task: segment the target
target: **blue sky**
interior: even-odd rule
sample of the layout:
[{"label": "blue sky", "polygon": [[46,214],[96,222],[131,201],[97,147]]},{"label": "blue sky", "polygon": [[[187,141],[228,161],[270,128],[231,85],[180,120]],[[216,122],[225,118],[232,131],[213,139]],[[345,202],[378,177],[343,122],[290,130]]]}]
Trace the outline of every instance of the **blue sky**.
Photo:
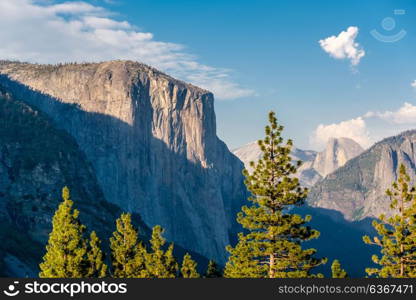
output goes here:
[{"label": "blue sky", "polygon": [[[90,7],[49,9],[47,13],[38,12],[46,20],[59,16],[68,20],[76,20],[81,15],[89,15],[124,23],[114,24],[111,30],[144,33],[151,33],[151,38],[145,37],[147,47],[161,47],[172,56],[168,62],[125,48],[116,47],[115,51],[91,57],[90,51],[67,54],[77,60],[98,60],[102,58],[131,58],[134,52],[138,59],[154,65],[176,76],[212,89],[217,95],[216,107],[218,134],[230,147],[234,148],[262,137],[267,111],[274,109],[286,129],[285,135],[293,138],[298,147],[320,149],[329,135],[353,137],[366,147],[379,139],[409,128],[416,128],[416,88],[411,85],[416,79],[416,2],[411,0],[403,1],[298,1],[216,1],[164,1],[90,0]],[[353,26],[358,32],[352,41],[355,49],[366,52],[354,66],[351,59],[335,58],[323,49],[318,41],[337,35]],[[49,62],[53,55],[28,53],[18,48],[10,49],[0,46],[0,57]],[[42,8],[72,1],[56,1],[2,0],[10,3],[14,1],[25,3],[28,12],[38,7]],[[389,38],[403,30],[407,33],[402,39],[393,43],[382,42],[373,37],[371,30],[375,30]],[[18,23],[14,20],[0,21],[2,28]],[[385,24],[390,23],[390,31],[383,28],[382,21],[389,17]],[[70,41],[76,47],[76,36],[71,35]],[[180,68],[173,62],[182,59]],[[29,40],[26,46],[34,48]],[[2,40],[9,39],[0,33]],[[400,8],[401,14],[393,13]],[[64,60],[57,55],[55,60]],[[59,44],[54,51],[60,51]],[[392,18],[396,23],[393,29]]]},{"label": "blue sky", "polygon": [[[300,147],[310,147],[309,137],[318,124],[329,124],[358,117],[372,110],[397,110],[405,101],[415,103],[416,94],[410,85],[411,81],[416,78],[416,1],[311,1],[132,1],[119,6],[120,11],[127,16],[131,22],[136,22],[146,30],[150,31],[163,40],[172,40],[188,46],[191,51],[199,56],[201,61],[208,64],[233,69],[234,77],[242,86],[256,90],[255,97],[216,102],[219,134],[232,148],[261,137],[267,111],[273,109],[277,111],[281,120],[285,124],[287,136],[293,137]],[[350,26],[357,26],[360,30],[357,40],[367,52],[353,73],[348,61],[331,59],[320,47],[318,41],[329,36],[338,34]],[[373,28],[387,34],[380,25],[385,17],[395,17],[397,32],[402,28],[408,32],[407,36],[397,43],[387,44],[374,39],[370,33]],[[406,9],[406,15],[394,16],[394,9]]]}]

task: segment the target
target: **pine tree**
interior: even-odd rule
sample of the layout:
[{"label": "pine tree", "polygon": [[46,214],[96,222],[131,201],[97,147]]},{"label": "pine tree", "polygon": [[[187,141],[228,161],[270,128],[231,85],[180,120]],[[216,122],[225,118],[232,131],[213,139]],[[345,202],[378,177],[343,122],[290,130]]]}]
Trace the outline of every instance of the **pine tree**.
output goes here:
[{"label": "pine tree", "polygon": [[289,139],[285,144],[281,134],[284,128],[278,124],[275,115],[273,111],[269,115],[270,125],[265,128],[266,138],[258,142],[263,155],[257,164],[251,163],[254,170],[251,175],[247,170],[243,170],[246,177],[245,183],[252,195],[249,200],[253,204],[249,207],[244,205],[236,220],[249,232],[247,234],[240,236],[240,241],[234,249],[228,248],[231,256],[226,268],[226,275],[230,277],[235,276],[281,278],[299,278],[315,276],[310,273],[313,268],[326,262],[326,260],[315,258],[316,249],[303,249],[301,243],[319,237],[319,232],[306,225],[310,220],[310,216],[302,217],[291,212],[291,207],[303,205],[309,190],[300,186],[299,179],[294,176],[302,162],[293,165],[290,155],[293,144]]},{"label": "pine tree", "polygon": [[94,230],[90,235],[89,245],[87,255],[88,264],[87,269],[86,277],[95,277],[102,278],[106,276],[108,267],[104,262],[104,256],[101,250],[101,242]]},{"label": "pine tree", "polygon": [[207,270],[205,276],[203,277],[208,278],[219,278],[222,276],[221,272],[218,267],[218,266],[215,261],[211,260],[210,260],[208,264]]},{"label": "pine tree", "polygon": [[343,269],[342,270],[341,265],[339,261],[339,260],[334,260],[332,266],[331,265],[332,274],[332,278],[348,278],[348,276],[347,272]]},{"label": "pine tree", "polygon": [[191,257],[188,253],[186,253],[183,259],[181,270],[180,269],[183,278],[200,278],[200,276],[197,270],[197,264]]},{"label": "pine tree", "polygon": [[244,236],[242,232],[238,234],[239,241],[235,247],[228,246],[227,250],[230,254],[228,262],[226,264],[224,272],[224,277],[229,278],[263,278],[267,272],[267,264],[260,264],[259,258],[255,255],[253,247],[254,243],[249,243],[247,240],[247,236]]},{"label": "pine tree", "polygon": [[86,228],[78,221],[79,211],[73,208],[73,202],[70,198],[70,193],[68,188],[64,187],[62,193],[63,202],[59,206],[53,217],[52,224],[52,231],[49,236],[49,240],[46,249],[47,251],[43,258],[43,261],[40,265],[40,272],[39,277],[44,278],[81,278],[86,277],[87,273],[86,268],[88,262],[86,257],[87,247],[86,241],[83,237]]},{"label": "pine tree", "polygon": [[400,167],[398,180],[392,184],[392,188],[385,192],[391,200],[391,208],[396,214],[388,218],[384,214],[379,217],[379,221],[374,221],[373,226],[380,237],[375,237],[371,240],[369,236],[363,236],[364,243],[380,246],[381,248],[382,258],[376,255],[372,256],[373,262],[381,266],[378,268],[369,268],[365,270],[370,276],[374,275],[381,278],[416,278],[416,190],[414,186],[410,186],[410,178],[406,171],[405,165],[401,164]]},{"label": "pine tree", "polygon": [[171,243],[168,247],[167,251],[165,253],[164,258],[165,256],[165,261],[166,277],[161,277],[164,278],[172,278],[177,277],[177,275],[179,268],[178,264],[173,252],[174,250],[174,245],[172,244]]},{"label": "pine tree", "polygon": [[110,240],[111,256],[113,271],[113,277],[118,278],[144,278],[149,276],[146,269],[145,262],[146,250],[142,243],[138,239],[138,233],[131,222],[131,214],[122,214],[116,222],[116,230]]},{"label": "pine tree", "polygon": [[154,226],[152,233],[152,237],[150,241],[152,251],[146,255],[146,267],[149,273],[151,278],[176,278],[178,270],[178,265],[175,258],[173,254],[173,244],[170,245],[166,251],[162,250],[166,242],[162,235],[163,235],[163,229],[159,226]]}]

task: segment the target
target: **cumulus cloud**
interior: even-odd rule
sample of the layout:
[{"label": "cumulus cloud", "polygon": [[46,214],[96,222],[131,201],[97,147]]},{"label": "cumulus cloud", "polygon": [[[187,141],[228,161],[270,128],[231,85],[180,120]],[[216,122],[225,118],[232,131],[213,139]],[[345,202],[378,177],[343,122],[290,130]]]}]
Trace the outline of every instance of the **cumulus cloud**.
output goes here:
[{"label": "cumulus cloud", "polygon": [[241,87],[231,79],[232,72],[228,69],[212,67],[199,63],[196,57],[188,53],[183,45],[156,40],[153,34],[149,32],[143,32],[128,22],[116,20],[114,13],[96,5],[81,1],[70,1],[59,3],[52,1],[18,0],[0,0],[0,59],[5,59],[44,63],[99,61],[119,59],[126,59],[138,61],[151,65],[178,78],[210,90],[220,99],[232,99],[253,96],[255,91]]},{"label": "cumulus cloud", "polygon": [[363,117],[370,118],[379,118],[394,124],[407,124],[412,125],[416,124],[416,106],[415,106],[410,103],[405,102],[402,107],[401,107],[396,111],[373,112],[369,112]]},{"label": "cumulus cloud", "polygon": [[330,138],[339,138],[344,137],[352,139],[364,147],[367,147],[371,145],[371,142],[367,128],[366,123],[364,119],[360,117],[358,118],[328,125],[320,124],[313,133],[311,140],[311,145],[316,149],[322,149],[326,144]]},{"label": "cumulus cloud", "polygon": [[411,84],[412,87],[415,88],[416,88],[416,80],[414,80]]},{"label": "cumulus cloud", "polygon": [[326,52],[332,57],[336,59],[349,59],[352,65],[354,66],[358,65],[361,59],[365,56],[365,52],[356,41],[355,41],[359,31],[358,27],[352,26],[345,31],[343,31],[337,36],[331,36],[325,39],[320,40],[319,43],[322,49]]},{"label": "cumulus cloud", "polygon": [[406,130],[416,129],[416,105],[406,102],[396,110],[392,111],[370,111],[363,115],[354,119],[343,121],[339,123],[329,124],[330,125],[321,124],[315,129],[310,138],[310,146],[317,150],[322,150],[330,138],[348,137],[356,141],[362,146],[366,148],[379,141],[384,138],[398,134]]}]

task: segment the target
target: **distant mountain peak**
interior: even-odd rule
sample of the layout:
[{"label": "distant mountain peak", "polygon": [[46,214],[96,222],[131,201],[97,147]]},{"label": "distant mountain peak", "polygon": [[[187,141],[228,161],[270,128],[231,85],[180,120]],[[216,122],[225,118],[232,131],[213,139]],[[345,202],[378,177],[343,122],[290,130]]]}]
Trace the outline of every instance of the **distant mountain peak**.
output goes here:
[{"label": "distant mountain peak", "polygon": [[[323,178],[345,164],[349,160],[355,157],[364,151],[364,150],[358,143],[351,139],[342,137],[342,138],[330,138],[324,151],[318,153],[311,150],[304,150],[294,147],[293,147],[291,155],[293,161],[301,160],[303,163],[299,169],[297,175],[299,178],[302,185],[310,187]],[[252,142],[232,151],[244,164],[249,171],[253,170],[249,164],[252,161],[257,162],[261,157],[262,153],[257,143],[258,142]]]},{"label": "distant mountain peak", "polygon": [[330,138],[327,143],[325,150],[319,153],[318,154],[312,166],[323,178],[345,164],[349,160],[361,154],[364,150],[359,144],[352,139],[343,137],[339,138]]}]

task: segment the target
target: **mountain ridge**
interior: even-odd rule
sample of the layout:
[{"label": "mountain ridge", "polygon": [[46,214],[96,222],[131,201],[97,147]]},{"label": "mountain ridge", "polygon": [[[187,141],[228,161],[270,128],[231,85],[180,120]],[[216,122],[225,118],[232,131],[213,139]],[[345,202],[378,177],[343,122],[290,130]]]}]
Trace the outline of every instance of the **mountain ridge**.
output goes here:
[{"label": "mountain ridge", "polygon": [[408,130],[398,135],[386,138],[377,143],[361,154],[347,162],[344,166],[338,169],[316,185],[311,190],[309,198],[309,203],[314,206],[324,208],[331,209],[342,212],[346,220],[360,220],[366,217],[378,217],[381,213],[389,215],[393,213],[389,208],[390,202],[385,192],[397,178],[399,165],[404,164],[411,178],[412,183],[416,182],[415,170],[416,155],[415,151],[416,143],[416,130]]}]

